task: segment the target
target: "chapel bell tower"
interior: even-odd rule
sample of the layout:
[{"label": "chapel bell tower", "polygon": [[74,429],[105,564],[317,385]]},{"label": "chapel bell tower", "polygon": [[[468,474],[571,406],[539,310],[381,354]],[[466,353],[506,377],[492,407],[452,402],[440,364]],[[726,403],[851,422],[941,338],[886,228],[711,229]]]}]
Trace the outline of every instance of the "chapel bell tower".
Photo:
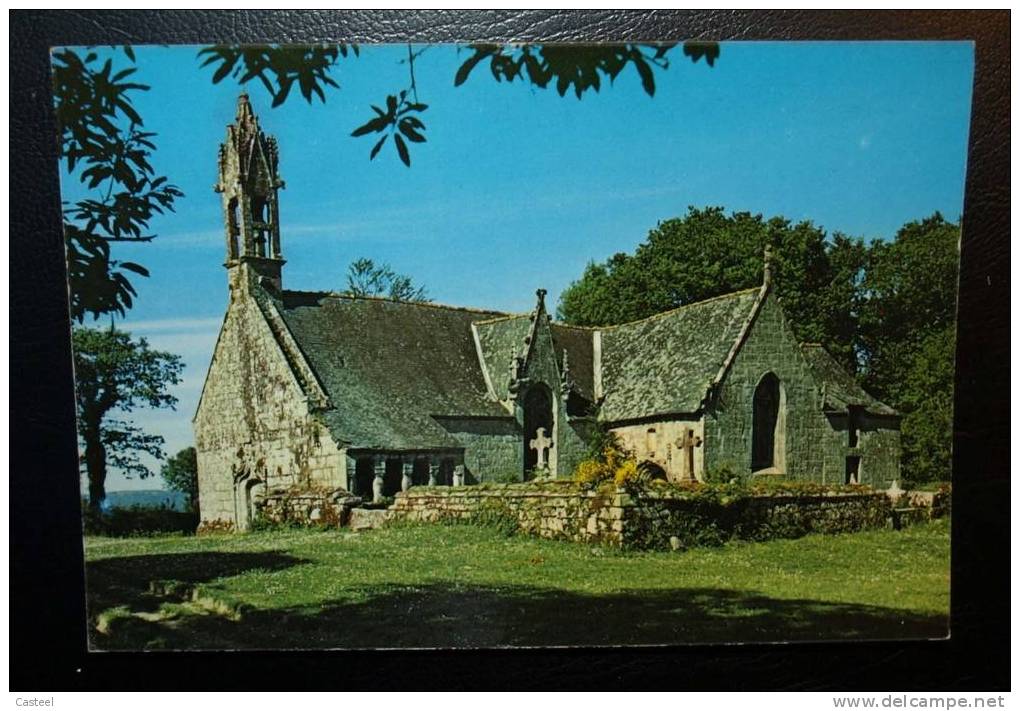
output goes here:
[{"label": "chapel bell tower", "polygon": [[247,283],[252,279],[266,278],[278,291],[282,288],[282,267],[285,263],[280,246],[278,191],[285,186],[278,173],[278,148],[275,138],[264,134],[253,111],[247,93],[239,95],[235,122],[227,127],[226,141],[220,145],[218,157],[218,181],[214,190],[222,195],[226,242],[226,263],[232,289]]}]

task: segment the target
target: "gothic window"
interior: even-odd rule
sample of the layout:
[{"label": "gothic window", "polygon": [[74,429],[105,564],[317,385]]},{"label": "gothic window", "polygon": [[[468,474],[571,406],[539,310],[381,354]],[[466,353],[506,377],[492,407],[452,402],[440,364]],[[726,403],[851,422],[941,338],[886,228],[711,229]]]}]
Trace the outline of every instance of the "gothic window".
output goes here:
[{"label": "gothic window", "polygon": [[[545,385],[537,384],[528,389],[523,400],[524,438],[524,468],[526,473],[536,468],[539,454],[537,449],[532,447],[532,442],[537,439],[540,429],[543,429],[545,438],[552,438],[553,430],[553,417],[551,392]],[[547,449],[546,456],[547,462],[549,453]]]},{"label": "gothic window", "polygon": [[785,399],[781,383],[771,371],[763,377],[755,389],[753,401],[752,441],[751,468],[752,472],[770,469],[783,469],[783,460],[785,437]]}]

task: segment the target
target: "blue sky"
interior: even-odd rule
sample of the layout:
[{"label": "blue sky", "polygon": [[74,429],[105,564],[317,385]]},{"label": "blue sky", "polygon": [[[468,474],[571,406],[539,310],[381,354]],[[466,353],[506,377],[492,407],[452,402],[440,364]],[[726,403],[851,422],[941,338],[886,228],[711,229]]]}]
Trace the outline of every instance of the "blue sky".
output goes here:
[{"label": "blue sky", "polygon": [[[452,78],[469,51],[452,46],[430,46],[414,65],[429,142],[412,147],[412,168],[402,165],[390,144],[370,163],[371,138],[350,138],[349,132],[372,116],[370,105],[407,86],[406,46],[363,46],[360,58],[341,60],[325,104],[308,104],[296,93],[283,107],[272,109],[261,85],[250,85],[251,99],[265,131],[278,137],[285,188],[280,199],[285,289],[343,289],[347,264],[364,255],[415,278],[437,302],[518,311],[530,309],[538,286],[548,289],[552,304],[589,262],[636,248],[656,222],[683,214],[689,205],[784,216],[867,239],[889,239],[903,223],[938,211],[955,220],[962,208],[973,64],[971,43],[725,43],[715,67],[691,63],[675,49],[671,68],[656,74],[656,96],[646,96],[632,67],[598,94],[560,97],[553,91],[495,82],[483,63],[459,89]],[[211,84],[211,70],[200,68],[196,47],[139,47],[137,79],[153,87],[134,99],[147,129],[158,133],[153,165],[186,192],[176,212],[153,221],[154,243],[116,246],[115,255],[147,265],[152,277],[137,280],[138,304],[120,325],[159,348],[182,354],[187,365],[176,411],[134,413],[135,422],[166,438],[168,454],[192,443],[190,423],[227,299],[220,199],[211,189],[216,179],[216,151],[235,112],[237,83]],[[108,490],[157,487],[160,480],[128,481],[115,472],[108,481]],[[65,200],[82,196],[77,180],[64,178]]]}]

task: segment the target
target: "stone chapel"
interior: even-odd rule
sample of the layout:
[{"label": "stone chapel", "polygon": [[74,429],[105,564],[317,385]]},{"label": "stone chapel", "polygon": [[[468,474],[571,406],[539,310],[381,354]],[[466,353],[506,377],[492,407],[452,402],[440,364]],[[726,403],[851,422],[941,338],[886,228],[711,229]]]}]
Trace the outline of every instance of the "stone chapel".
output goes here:
[{"label": "stone chapel", "polygon": [[284,288],[278,191],[282,188],[277,141],[263,132],[244,93],[218,154],[218,183],[224,215],[229,301],[194,420],[202,520],[248,529],[257,499],[289,488],[342,492],[376,500],[415,485],[469,485],[496,479],[570,476],[598,427],[613,431],[652,474],[674,480],[702,480],[707,472],[724,468],[739,476],[771,475],[830,483],[863,483],[884,488],[899,477],[899,415],[867,394],[820,345],[797,343],[774,292],[767,254],[761,286],[687,305],[635,322],[598,328],[577,327],[553,321],[540,288],[532,312],[521,314]]}]

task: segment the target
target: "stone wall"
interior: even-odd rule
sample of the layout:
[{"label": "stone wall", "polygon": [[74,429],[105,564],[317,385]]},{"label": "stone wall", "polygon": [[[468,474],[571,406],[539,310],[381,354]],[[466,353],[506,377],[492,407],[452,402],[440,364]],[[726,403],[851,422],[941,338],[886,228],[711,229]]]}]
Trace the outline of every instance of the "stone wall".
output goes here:
[{"label": "stone wall", "polygon": [[862,492],[849,493],[809,494],[760,494],[730,497],[705,497],[694,495],[657,494],[652,493],[641,495],[628,510],[625,541],[630,547],[644,549],[687,548],[705,545],[716,545],[732,539],[759,541],[783,538],[795,538],[811,533],[837,534],[884,527],[891,519],[892,505],[885,492]]},{"label": "stone wall", "polygon": [[[312,415],[305,395],[251,290],[259,289],[240,273],[232,275],[232,299],[217,343],[194,422],[197,455],[200,507],[203,522],[226,522],[243,529],[250,525],[254,499],[272,489],[314,485],[335,488],[346,485],[346,460],[323,424]],[[245,264],[233,269],[244,271]]]},{"label": "stone wall", "polygon": [[622,499],[617,495],[606,496],[593,492],[581,492],[570,482],[547,481],[542,483],[485,485],[468,487],[416,487],[397,494],[394,503],[390,508],[390,521],[444,522],[453,520],[491,522],[502,514],[511,517],[522,532],[540,537],[576,541],[605,543],[619,545],[622,541]]},{"label": "stone wall", "polygon": [[728,468],[736,472],[750,473],[753,423],[753,404],[755,388],[766,373],[774,373],[781,383],[785,404],[784,462],[781,468],[784,478],[834,484],[844,484],[847,455],[861,455],[860,483],[886,489],[898,475],[899,432],[890,422],[881,418],[866,418],[861,429],[858,448],[849,449],[845,418],[827,418],[822,410],[820,391],[774,294],[769,294],[743,346],[738,353],[722,383],[718,396],[706,416],[704,454],[707,468]]},{"label": "stone wall", "polygon": [[708,496],[674,493],[630,495],[624,491],[583,490],[571,482],[547,482],[540,484],[515,484],[466,487],[416,487],[398,494],[389,512],[390,521],[439,522],[455,520],[502,524],[507,518],[525,533],[547,538],[643,549],[681,548],[721,543],[732,538],[755,540],[800,536],[810,532],[841,533],[885,526],[891,514],[891,504],[884,492],[835,493],[822,495],[752,495],[721,499]]},{"label": "stone wall", "polygon": [[518,481],[523,480],[523,437],[520,424],[509,416],[505,419],[476,419],[444,418],[436,420],[464,446],[464,462],[469,483],[488,482],[514,477]]},{"label": "stone wall", "polygon": [[361,504],[363,499],[352,495],[344,489],[291,487],[274,489],[262,494],[257,495],[253,503],[255,513],[254,524],[259,525],[283,525],[294,524],[304,526],[319,526],[329,528],[347,525],[351,509]]},{"label": "stone wall", "polygon": [[[689,478],[684,450],[677,445],[686,430],[691,430],[699,442],[704,442],[704,421],[700,419],[692,420],[671,420],[615,427],[611,431],[619,437],[622,445],[640,462],[648,461],[662,467],[670,481],[680,481]],[[693,448],[694,471],[696,480],[704,480],[704,447],[700,445]]]}]

